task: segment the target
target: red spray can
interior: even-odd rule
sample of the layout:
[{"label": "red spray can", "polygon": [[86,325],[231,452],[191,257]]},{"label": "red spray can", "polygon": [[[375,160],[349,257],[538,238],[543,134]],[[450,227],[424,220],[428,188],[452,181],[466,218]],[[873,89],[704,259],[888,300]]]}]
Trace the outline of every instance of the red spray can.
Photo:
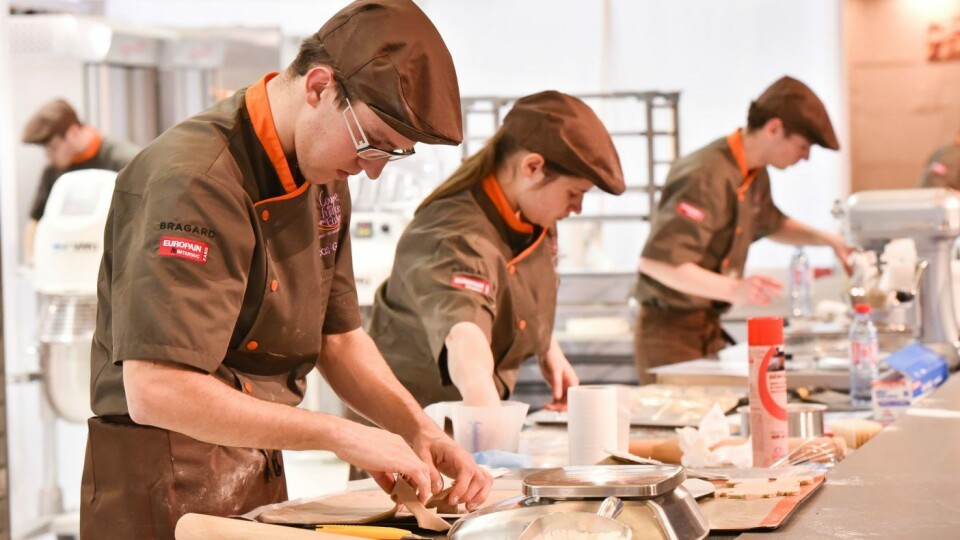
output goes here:
[{"label": "red spray can", "polygon": [[788,443],[787,392],[785,360],[783,349],[783,319],[778,317],[759,317],[747,319],[749,354],[749,397],[750,419],[754,467],[768,467],[787,453]]}]

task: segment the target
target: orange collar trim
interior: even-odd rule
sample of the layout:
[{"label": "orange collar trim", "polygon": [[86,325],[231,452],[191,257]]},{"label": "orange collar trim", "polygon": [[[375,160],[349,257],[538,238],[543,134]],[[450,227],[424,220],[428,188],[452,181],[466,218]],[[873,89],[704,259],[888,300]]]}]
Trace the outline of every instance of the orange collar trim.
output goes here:
[{"label": "orange collar trim", "polygon": [[728,144],[744,180],[738,190],[739,195],[746,192],[757,175],[759,168],[752,171],[748,170],[743,142],[743,131],[739,128],[725,138]]},{"label": "orange collar trim", "polygon": [[279,140],[267,94],[266,83],[278,75],[276,71],[267,74],[259,81],[247,89],[245,96],[246,105],[255,133],[266,151],[269,158],[281,181],[282,186],[287,193],[295,192],[298,188],[294,180],[288,163]]},{"label": "orange collar trim", "polygon": [[522,221],[509,204],[499,182],[495,176],[491,175],[483,180],[482,185],[484,191],[508,226],[515,231],[520,233],[529,234],[534,232],[534,228],[532,224]]},{"label": "orange collar trim", "polygon": [[71,163],[73,165],[77,165],[85,162],[93,158],[99,151],[102,145],[103,139],[99,131],[92,127],[94,136],[93,139],[87,147],[82,152],[75,156]]},{"label": "orange collar trim", "polygon": [[508,266],[515,265],[521,261],[526,258],[536,250],[540,245],[546,236],[549,231],[545,228],[544,228],[538,238],[527,248],[521,253],[508,262]]}]

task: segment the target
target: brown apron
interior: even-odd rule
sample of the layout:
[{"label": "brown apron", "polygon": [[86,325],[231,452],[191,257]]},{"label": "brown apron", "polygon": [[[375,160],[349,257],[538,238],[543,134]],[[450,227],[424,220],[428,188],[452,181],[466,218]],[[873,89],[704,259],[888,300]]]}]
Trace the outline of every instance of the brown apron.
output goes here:
[{"label": "brown apron", "polygon": [[731,342],[720,325],[720,313],[710,310],[682,311],[646,305],[641,307],[636,326],[635,338],[635,362],[641,385],[656,382],[656,377],[646,371],[650,368],[701,358],[715,358],[717,352]]},{"label": "brown apron", "polygon": [[189,512],[220,516],[241,514],[263,505],[285,500],[287,495],[281,451],[268,451],[206,444],[175,432],[130,423],[110,422],[101,417],[88,420],[89,431],[81,491],[93,497],[81,497],[81,538],[96,540],[130,540],[173,539],[177,520]]}]

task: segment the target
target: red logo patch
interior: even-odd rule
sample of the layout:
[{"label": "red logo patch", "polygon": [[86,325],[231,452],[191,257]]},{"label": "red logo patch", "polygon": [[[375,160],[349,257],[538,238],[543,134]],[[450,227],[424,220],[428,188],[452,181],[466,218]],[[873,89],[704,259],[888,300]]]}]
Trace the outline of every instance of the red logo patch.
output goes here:
[{"label": "red logo patch", "polygon": [[939,162],[935,162],[930,165],[930,171],[940,176],[944,176],[948,173],[948,169],[943,163]]},{"label": "red logo patch", "polygon": [[209,249],[208,244],[194,240],[182,238],[164,236],[160,238],[160,246],[158,251],[158,255],[163,256],[180,258],[204,264],[207,262]]},{"label": "red logo patch", "polygon": [[454,275],[452,278],[451,285],[455,287],[472,291],[484,294],[488,294],[491,288],[489,282],[476,278],[460,275]]},{"label": "red logo patch", "polygon": [[704,210],[685,201],[680,201],[677,205],[677,213],[688,218],[693,221],[699,223],[703,221],[706,216]]}]

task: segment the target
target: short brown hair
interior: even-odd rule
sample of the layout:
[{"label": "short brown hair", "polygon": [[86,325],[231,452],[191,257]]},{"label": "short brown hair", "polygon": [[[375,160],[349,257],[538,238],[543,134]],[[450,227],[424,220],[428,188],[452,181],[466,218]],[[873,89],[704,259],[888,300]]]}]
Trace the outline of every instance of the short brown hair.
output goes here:
[{"label": "short brown hair", "polygon": [[286,70],[286,74],[290,79],[300,76],[304,76],[313,68],[319,66],[325,66],[333,71],[338,92],[334,102],[340,110],[346,109],[346,100],[349,96],[346,80],[335,66],[320,37],[318,32],[303,41],[296,57]]},{"label": "short brown hair", "polygon": [[74,125],[80,125],[80,121],[75,110],[68,102],[62,99],[56,99],[42,106],[28,121],[23,132],[22,141],[27,144],[33,144],[44,145],[54,137],[62,136]]}]

